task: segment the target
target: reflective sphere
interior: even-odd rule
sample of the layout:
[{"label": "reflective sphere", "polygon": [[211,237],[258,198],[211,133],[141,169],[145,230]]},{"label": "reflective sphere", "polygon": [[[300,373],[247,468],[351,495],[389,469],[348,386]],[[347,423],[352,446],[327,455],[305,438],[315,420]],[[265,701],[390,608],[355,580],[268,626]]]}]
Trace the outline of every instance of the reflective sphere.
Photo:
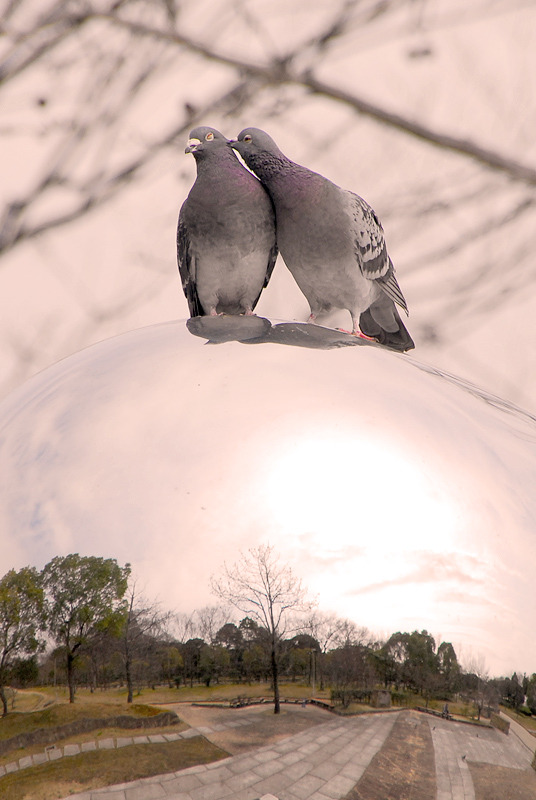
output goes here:
[{"label": "reflective sphere", "polygon": [[3,571],[29,563],[41,567],[56,554],[100,555],[131,563],[150,598],[158,597],[166,608],[187,611],[217,602],[210,594],[209,581],[225,560],[232,564],[243,549],[269,541],[318,597],[320,609],[345,615],[379,635],[425,628],[439,640],[453,641],[459,657],[481,653],[493,674],[536,669],[536,643],[533,634],[533,575],[536,558],[536,421],[530,415],[456,378],[423,365],[418,360],[344,335],[310,326],[288,325],[267,338],[263,322],[241,318],[239,333],[219,328],[220,344],[206,344],[205,329],[189,333],[183,320],[134,331],[90,347],[38,374],[0,405],[0,549]]}]

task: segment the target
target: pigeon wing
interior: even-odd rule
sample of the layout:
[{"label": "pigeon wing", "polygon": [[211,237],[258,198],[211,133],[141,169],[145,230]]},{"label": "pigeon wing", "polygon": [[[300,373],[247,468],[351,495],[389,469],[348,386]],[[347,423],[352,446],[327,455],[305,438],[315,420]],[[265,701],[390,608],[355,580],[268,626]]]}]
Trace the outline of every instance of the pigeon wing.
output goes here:
[{"label": "pigeon wing", "polygon": [[252,308],[254,309],[258,302],[262,293],[262,290],[267,287],[274,269],[275,265],[279,252],[276,242],[270,250],[268,261],[266,274],[262,289],[257,296],[253,304]]},{"label": "pigeon wing", "polygon": [[177,257],[179,273],[181,278],[183,290],[187,300],[191,318],[203,315],[203,310],[198,296],[195,272],[195,261],[192,257],[190,242],[187,225],[185,223],[181,213],[179,216],[177,231]]},{"label": "pigeon wing", "polygon": [[396,279],[392,262],[388,254],[385,242],[383,227],[373,209],[360,197],[354,193],[348,192],[350,196],[355,235],[355,246],[356,258],[363,276],[370,280],[375,280],[380,287],[393,301],[399,305],[408,313],[406,301]]}]

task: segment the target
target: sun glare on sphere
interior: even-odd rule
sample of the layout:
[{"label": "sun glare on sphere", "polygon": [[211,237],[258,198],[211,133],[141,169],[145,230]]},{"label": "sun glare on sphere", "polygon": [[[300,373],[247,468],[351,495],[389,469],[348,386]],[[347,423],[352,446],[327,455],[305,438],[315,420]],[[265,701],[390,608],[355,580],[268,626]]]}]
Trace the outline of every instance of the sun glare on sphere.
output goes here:
[{"label": "sun glare on sphere", "polygon": [[362,434],[350,437],[337,431],[321,432],[309,431],[292,439],[284,438],[273,449],[264,477],[264,495],[272,522],[287,536],[308,535],[325,549],[335,534],[339,544],[345,541],[354,544],[359,541],[368,547],[374,542],[392,551],[423,550],[441,551],[453,549],[459,518],[455,502],[437,476],[427,469],[430,465],[420,464],[388,441],[362,438]]},{"label": "sun glare on sphere", "polygon": [[437,569],[430,571],[430,565],[451,563],[452,557],[464,560],[463,516],[452,491],[433,462],[415,451],[407,454],[396,442],[351,430],[329,430],[323,425],[321,430],[305,429],[283,432],[273,440],[264,467],[261,516],[265,535],[296,562],[311,591],[319,596],[323,604],[339,613],[364,618],[365,603],[367,625],[403,624],[402,619],[423,617],[428,625],[435,616],[445,570],[441,567],[439,581]]}]

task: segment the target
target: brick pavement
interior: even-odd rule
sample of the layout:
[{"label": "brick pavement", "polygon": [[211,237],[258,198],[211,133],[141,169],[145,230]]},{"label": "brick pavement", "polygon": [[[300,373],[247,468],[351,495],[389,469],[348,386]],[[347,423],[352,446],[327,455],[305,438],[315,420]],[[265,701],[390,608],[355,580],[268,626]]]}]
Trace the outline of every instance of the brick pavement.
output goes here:
[{"label": "brick pavement", "polygon": [[483,728],[432,718],[429,722],[431,728],[434,747],[436,767],[437,800],[475,800],[475,793],[468,762],[476,762],[522,770],[530,768],[533,754],[516,736],[504,734],[495,729]]},{"label": "brick pavement", "polygon": [[[357,783],[375,755],[381,749],[399,714],[408,712],[394,712],[386,714],[373,714],[350,718],[335,718],[263,747],[253,749],[214,763],[70,796],[70,800],[224,800],[254,800],[271,794],[277,800],[342,800]],[[534,753],[516,736],[507,736],[494,729],[483,728],[428,717],[434,747],[437,791],[435,800],[476,800],[468,761],[520,770],[529,770]],[[195,727],[182,732],[100,740],[97,747],[104,749],[154,741],[171,741],[198,735],[211,736],[223,730],[262,721],[262,717],[251,715],[247,718],[234,718],[225,723]],[[49,749],[46,753],[25,757],[2,768],[5,773],[97,748],[95,741]]]},{"label": "brick pavement", "polygon": [[355,785],[374,756],[379,751],[390,732],[397,716],[397,712],[345,719],[337,718],[270,745],[207,765],[201,765],[170,774],[131,782],[117,786],[70,795],[70,800],[179,800],[252,800],[271,794],[280,800],[341,800]]}]

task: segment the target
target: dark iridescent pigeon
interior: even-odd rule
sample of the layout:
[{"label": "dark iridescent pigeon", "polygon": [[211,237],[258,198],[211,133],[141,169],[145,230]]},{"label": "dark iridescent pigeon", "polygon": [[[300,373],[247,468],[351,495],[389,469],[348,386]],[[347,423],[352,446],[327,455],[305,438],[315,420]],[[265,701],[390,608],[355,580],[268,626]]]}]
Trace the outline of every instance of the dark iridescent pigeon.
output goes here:
[{"label": "dark iridescent pigeon", "polygon": [[252,314],[263,288],[268,284],[277,256],[274,213],[271,200],[259,181],[241,164],[221,132],[209,127],[198,127],[191,131],[186,153],[193,153],[196,163],[198,176],[180,210],[177,232],[177,254],[179,270],[191,317],[222,314]]},{"label": "dark iridescent pigeon", "polygon": [[347,309],[352,316],[353,334],[362,334],[401,351],[412,349],[414,344],[397,311],[395,302],[407,312],[407,305],[394,274],[394,268],[386,248],[382,226],[372,208],[358,195],[342,189],[324,177],[289,160],[266,133],[256,128],[246,128],[231,144],[260,179],[270,195],[275,206],[278,246],[286,264],[309,303],[311,310],[309,321],[314,321],[318,314],[333,309]]}]

